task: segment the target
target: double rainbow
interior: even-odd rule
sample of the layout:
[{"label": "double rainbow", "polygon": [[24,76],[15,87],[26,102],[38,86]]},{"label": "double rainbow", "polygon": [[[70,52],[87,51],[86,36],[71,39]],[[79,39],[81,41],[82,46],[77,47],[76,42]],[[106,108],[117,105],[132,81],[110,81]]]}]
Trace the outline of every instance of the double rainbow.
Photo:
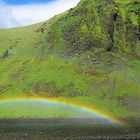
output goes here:
[{"label": "double rainbow", "polygon": [[6,98],[0,99],[0,103],[12,103],[17,102],[28,101],[33,102],[31,101],[35,102],[48,103],[48,102],[54,104],[58,104],[67,105],[80,110],[84,111],[88,113],[90,113],[97,114],[95,115],[102,119],[105,119],[112,123],[116,123],[115,124],[123,126],[126,125],[125,121],[123,119],[113,115],[109,115],[108,113],[100,111],[91,106],[86,105],[82,105],[82,104],[67,100],[68,99],[53,98],[43,97],[45,98],[41,97],[43,98],[39,97],[18,97],[14,98]]}]

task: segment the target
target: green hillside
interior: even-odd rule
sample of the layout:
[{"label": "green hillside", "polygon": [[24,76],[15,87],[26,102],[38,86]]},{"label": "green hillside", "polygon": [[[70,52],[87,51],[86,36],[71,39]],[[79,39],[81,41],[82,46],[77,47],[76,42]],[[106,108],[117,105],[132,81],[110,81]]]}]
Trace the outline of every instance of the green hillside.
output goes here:
[{"label": "green hillside", "polygon": [[56,16],[45,22],[36,24],[31,26],[11,29],[0,29],[0,98],[6,97],[25,96],[45,96],[62,98],[72,100],[76,102],[80,102],[86,105],[92,105],[101,110],[106,111],[121,116],[140,116],[140,0],[82,0],[76,7],[71,9],[66,12]]}]

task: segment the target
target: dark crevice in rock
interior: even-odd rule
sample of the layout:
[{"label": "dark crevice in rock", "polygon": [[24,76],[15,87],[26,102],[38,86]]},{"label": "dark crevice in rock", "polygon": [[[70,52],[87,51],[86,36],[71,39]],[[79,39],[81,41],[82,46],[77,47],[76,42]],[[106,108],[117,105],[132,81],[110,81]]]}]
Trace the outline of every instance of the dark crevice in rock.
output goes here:
[{"label": "dark crevice in rock", "polygon": [[109,25],[108,30],[109,35],[111,40],[111,42],[108,47],[107,51],[114,51],[115,50],[114,41],[114,27],[118,14],[117,13],[113,13],[111,16]]},{"label": "dark crevice in rock", "polygon": [[115,43],[111,42],[107,49],[108,52],[116,50],[115,49],[114,44]]}]

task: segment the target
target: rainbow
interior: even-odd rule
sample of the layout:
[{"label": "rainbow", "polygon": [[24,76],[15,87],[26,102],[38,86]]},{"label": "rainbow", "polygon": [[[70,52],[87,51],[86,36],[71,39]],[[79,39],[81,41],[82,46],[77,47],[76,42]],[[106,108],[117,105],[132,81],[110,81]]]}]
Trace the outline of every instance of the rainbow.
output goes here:
[{"label": "rainbow", "polygon": [[48,102],[53,104],[57,104],[68,105],[74,108],[78,108],[80,110],[84,111],[88,113],[93,113],[100,118],[108,120],[111,124],[112,123],[123,126],[127,125],[125,121],[123,119],[113,115],[111,115],[102,111],[100,111],[91,106],[87,105],[82,105],[82,104],[71,101],[70,101],[67,99],[54,98],[42,97],[17,97],[15,98],[4,98],[0,99],[0,103],[6,103],[17,102],[28,101],[33,102],[31,101],[35,102],[39,102],[44,103]]}]

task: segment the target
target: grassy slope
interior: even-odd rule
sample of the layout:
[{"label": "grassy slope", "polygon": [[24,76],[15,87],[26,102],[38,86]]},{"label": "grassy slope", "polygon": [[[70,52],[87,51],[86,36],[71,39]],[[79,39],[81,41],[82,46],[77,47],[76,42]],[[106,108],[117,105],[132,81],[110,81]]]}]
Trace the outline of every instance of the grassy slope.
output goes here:
[{"label": "grassy slope", "polygon": [[[105,27],[100,23],[96,12],[94,11],[96,17],[96,25],[93,29],[94,36],[88,29],[86,22],[80,25],[81,30],[79,31],[79,25],[76,25],[82,20],[82,16],[70,16],[77,10],[81,10],[80,3],[79,6],[67,12],[53,18],[45,23],[42,23],[32,26],[14,29],[0,29],[0,57],[1,55],[0,64],[0,97],[29,95],[38,96],[54,96],[60,98],[64,98],[85,104],[92,105],[101,110],[113,113],[114,114],[122,116],[136,116],[140,115],[140,85],[140,61],[135,58],[123,55],[123,58],[118,52],[104,52],[109,43],[108,36],[105,31]],[[95,39],[95,42],[91,42],[92,45],[100,40],[103,42],[101,49],[95,47],[92,49],[84,48],[90,40],[86,40],[87,35],[91,40]],[[125,13],[125,4],[118,0],[113,0],[119,4],[122,12]],[[90,16],[86,18],[83,16],[89,24]],[[78,29],[69,33],[70,29]],[[40,32],[43,28],[44,33]],[[75,46],[79,46],[80,47],[75,49]],[[93,26],[88,25],[90,29]],[[135,20],[133,24],[136,24]],[[106,15],[108,15],[107,11]]]}]

